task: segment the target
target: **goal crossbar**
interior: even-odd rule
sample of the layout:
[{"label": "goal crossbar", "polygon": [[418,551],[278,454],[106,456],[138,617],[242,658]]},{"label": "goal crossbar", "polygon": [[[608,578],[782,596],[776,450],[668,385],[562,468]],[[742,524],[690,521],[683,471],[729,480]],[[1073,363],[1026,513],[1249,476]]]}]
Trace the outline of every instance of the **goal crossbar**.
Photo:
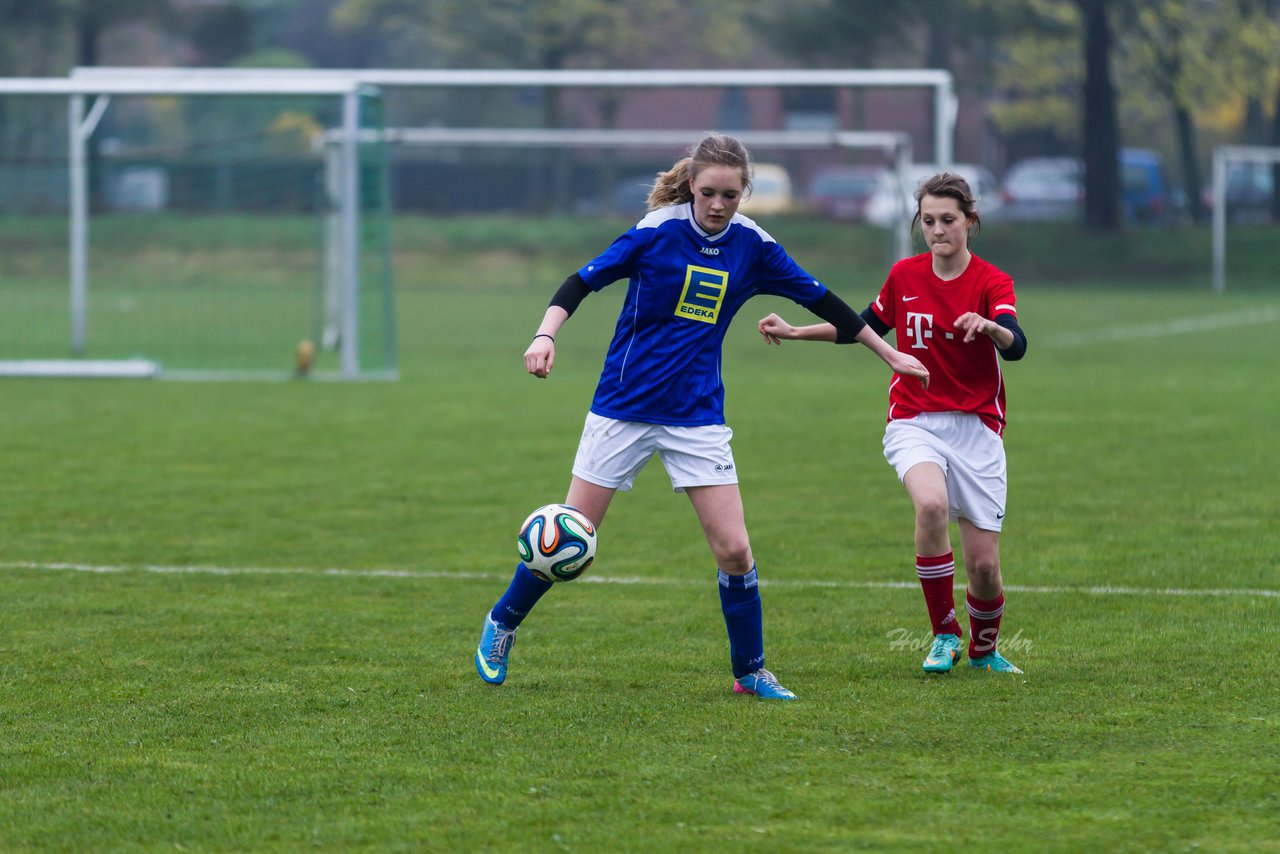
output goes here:
[{"label": "goal crossbar", "polygon": [[[953,161],[955,128],[958,109],[952,73],[944,69],[787,69],[605,70],[573,69],[348,69],[164,68],[163,77],[169,80],[208,81],[252,81],[260,85],[275,81],[293,80],[330,81],[343,86],[353,82],[385,88],[400,87],[478,87],[631,88],[786,87],[923,88],[931,90],[933,103],[934,161],[947,165]],[[157,68],[90,66],[73,68],[70,76],[77,81],[112,80],[124,82],[156,76]]]}]

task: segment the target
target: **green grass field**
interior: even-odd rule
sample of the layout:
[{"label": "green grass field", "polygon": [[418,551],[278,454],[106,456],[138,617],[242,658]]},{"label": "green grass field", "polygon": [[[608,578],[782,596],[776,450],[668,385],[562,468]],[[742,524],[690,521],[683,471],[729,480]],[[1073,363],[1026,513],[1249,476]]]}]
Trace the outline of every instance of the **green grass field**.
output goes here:
[{"label": "green grass field", "polygon": [[[912,567],[911,507],[880,451],[888,374],[865,350],[793,343],[766,349],[752,327],[770,309],[803,319],[802,309],[758,298],[730,331],[725,359],[728,417],[764,593],[768,664],[802,699],[775,705],[733,695],[713,565],[690,508],[655,462],[613,505],[589,576],[551,592],[521,629],[505,686],[482,685],[470,661],[483,616],[511,577],[514,529],[532,507],[563,497],[573,453],[623,288],[589,299],[562,332],[555,375],[543,383],[525,375],[519,357],[579,241],[555,258],[532,251],[536,232],[468,261],[494,237],[436,229],[443,259],[431,267],[431,240],[412,241],[396,260],[400,382],[358,384],[4,380],[0,505],[0,851],[936,851],[940,846],[1015,851],[1280,851],[1280,574],[1280,382],[1280,289],[1256,285],[1214,298],[1200,274],[1135,274],[1151,260],[1139,252],[1105,276],[1073,254],[1060,281],[1034,250],[1024,277],[994,228],[986,254],[1015,274],[1030,352],[1008,368],[1010,504],[1002,551],[1008,593],[1002,645],[1026,676],[920,673],[928,626]],[[857,306],[879,287],[879,259],[826,273],[861,246],[776,227],[775,235]]]}]

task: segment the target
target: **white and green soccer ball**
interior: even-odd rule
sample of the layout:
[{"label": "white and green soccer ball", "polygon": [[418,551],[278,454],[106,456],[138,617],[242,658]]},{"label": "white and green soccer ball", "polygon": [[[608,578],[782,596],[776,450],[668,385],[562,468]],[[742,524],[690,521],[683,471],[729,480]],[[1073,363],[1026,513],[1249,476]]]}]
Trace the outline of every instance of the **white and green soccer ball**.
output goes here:
[{"label": "white and green soccer ball", "polygon": [[597,548],[597,533],[594,524],[579,509],[563,504],[550,504],[539,508],[529,515],[521,526],[517,539],[517,550],[521,559],[528,568],[547,580],[558,582],[575,580],[592,564]]}]

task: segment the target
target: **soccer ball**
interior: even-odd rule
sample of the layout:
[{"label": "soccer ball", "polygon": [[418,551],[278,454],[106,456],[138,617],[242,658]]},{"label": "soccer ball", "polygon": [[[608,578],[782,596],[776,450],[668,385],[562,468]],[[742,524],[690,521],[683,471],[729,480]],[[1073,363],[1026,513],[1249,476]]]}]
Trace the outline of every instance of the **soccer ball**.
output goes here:
[{"label": "soccer ball", "polygon": [[594,525],[579,509],[563,504],[549,504],[534,511],[522,524],[517,539],[517,550],[521,559],[530,570],[550,581],[570,581],[581,575],[592,563],[597,549],[597,533]]}]

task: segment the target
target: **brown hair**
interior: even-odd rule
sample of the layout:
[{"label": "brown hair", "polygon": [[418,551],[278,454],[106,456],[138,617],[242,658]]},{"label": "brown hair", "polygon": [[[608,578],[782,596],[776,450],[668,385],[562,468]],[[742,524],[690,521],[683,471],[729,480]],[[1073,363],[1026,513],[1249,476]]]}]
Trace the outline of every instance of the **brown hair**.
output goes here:
[{"label": "brown hair", "polygon": [[647,208],[651,210],[670,205],[688,202],[694,197],[689,183],[704,168],[710,166],[726,166],[740,170],[742,178],[744,195],[750,192],[752,172],[750,156],[743,144],[735,138],[724,134],[711,133],[691,148],[688,155],[678,161],[667,171],[658,173],[647,200]]},{"label": "brown hair", "polygon": [[944,171],[928,178],[921,182],[914,195],[917,204],[912,223],[913,229],[921,223],[920,203],[925,195],[952,198],[957,201],[959,209],[969,223],[970,228],[980,232],[980,218],[976,209],[976,199],[967,180],[958,174]]}]

